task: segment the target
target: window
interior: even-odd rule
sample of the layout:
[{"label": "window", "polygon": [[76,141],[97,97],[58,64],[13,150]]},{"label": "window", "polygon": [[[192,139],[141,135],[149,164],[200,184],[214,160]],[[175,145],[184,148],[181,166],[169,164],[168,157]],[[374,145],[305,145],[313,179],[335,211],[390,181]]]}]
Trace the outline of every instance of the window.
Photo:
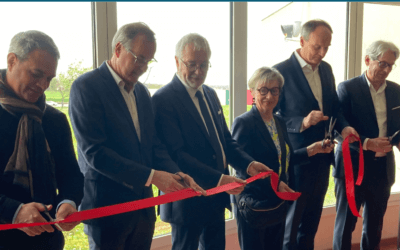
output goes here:
[{"label": "window", "polygon": [[[361,73],[365,72],[367,68],[365,64],[365,55],[367,47],[373,42],[377,40],[383,40],[393,42],[396,46],[400,47],[399,40],[400,36],[397,32],[398,24],[400,21],[400,17],[398,14],[400,10],[400,6],[364,3],[362,43],[361,69]],[[396,180],[391,190],[393,192],[400,192],[400,173],[399,169],[400,165],[400,155],[399,151],[396,147],[392,147],[395,155],[396,167]],[[387,79],[400,84],[400,71],[397,66],[389,75]],[[399,65],[399,59],[395,64]]]},{"label": "window", "polygon": [[[131,3],[125,2],[117,3],[117,20],[118,28],[128,23],[141,21],[145,23],[155,32],[157,44],[157,50],[155,56],[158,62],[150,65],[148,71],[141,76],[139,80],[147,86],[152,94],[163,85],[169,83],[176,72],[175,55],[175,45],[183,36],[189,33],[197,33],[205,37],[208,41],[212,51],[210,60],[211,64],[205,83],[215,89],[221,102],[227,123],[229,125],[229,87],[230,65],[229,61],[230,55],[229,47],[230,41],[230,18],[229,3],[202,3],[198,2],[188,3],[183,2],[177,3],[168,2],[146,3],[137,2]],[[156,236],[170,232],[170,227],[168,223],[163,223],[158,216],[154,236]],[[153,186],[154,192],[157,193],[157,189]],[[225,217],[230,217],[228,211]]]},{"label": "window", "polygon": [[[296,26],[296,22],[299,28],[307,21],[318,18],[327,21],[331,26],[333,30],[331,45],[328,52],[323,60],[328,62],[332,67],[337,85],[345,79],[346,67],[345,62],[346,56],[347,22],[347,3],[343,2],[327,3],[329,2],[270,2],[262,3],[250,2],[248,5],[248,56],[247,77],[249,80],[255,70],[263,66],[271,67],[278,63],[288,59],[294,51],[300,47],[300,33],[294,32],[290,38],[290,34],[286,38],[281,29],[281,25],[292,25]],[[329,187],[324,205],[333,205],[335,201],[333,177],[330,177]],[[247,99],[248,109],[250,109],[251,100]]]},{"label": "window", "polygon": [[[26,2],[10,3],[4,2],[0,4],[2,12],[0,17],[1,23],[5,24],[2,28],[2,38],[0,41],[0,69],[7,68],[6,60],[10,41],[13,36],[21,31],[34,30],[38,30],[44,32],[52,38],[59,49],[60,57],[58,64],[56,76],[52,82],[50,87],[45,93],[47,102],[59,109],[68,116],[68,106],[61,107],[62,97],[64,95],[64,102],[68,104],[69,92],[69,88],[61,93],[54,84],[61,74],[67,74],[69,69],[80,69],[91,70],[93,63],[92,20],[91,19],[91,2],[71,2],[67,3],[61,2],[47,2],[43,3],[33,2]],[[80,224],[71,231],[64,233],[65,237],[65,249],[88,249],[87,235],[83,233],[83,224]],[[73,135],[74,146],[76,150],[76,141]],[[70,84],[76,79],[71,79]]]}]

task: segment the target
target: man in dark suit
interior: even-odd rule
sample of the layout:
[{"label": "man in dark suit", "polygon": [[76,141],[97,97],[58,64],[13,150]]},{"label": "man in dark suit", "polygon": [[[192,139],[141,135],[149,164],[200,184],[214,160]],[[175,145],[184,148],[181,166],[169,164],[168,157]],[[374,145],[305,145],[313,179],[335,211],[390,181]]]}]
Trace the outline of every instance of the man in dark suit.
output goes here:
[{"label": "man in dark suit", "polygon": [[[51,80],[55,75],[60,54],[53,40],[47,35],[39,31],[32,30],[16,34],[11,41],[7,58],[7,69],[0,70],[0,210],[0,224],[45,222],[51,219],[42,212],[49,210],[50,217],[61,220],[77,211],[83,195],[83,177],[79,170],[72,143],[71,131],[66,116],[60,111],[46,104],[44,91],[48,88]],[[0,231],[0,249],[19,249],[62,250],[64,246],[64,238],[61,230],[69,231],[79,223],[61,223],[56,227],[47,225]]]},{"label": "man in dark suit", "polygon": [[[154,60],[156,45],[154,34],[147,25],[140,23],[132,23],[123,26],[117,31],[112,42],[113,56],[109,61],[105,62],[98,68],[79,77],[72,86],[70,97],[70,110],[71,122],[75,132],[78,145],[79,165],[85,177],[84,193],[81,208],[83,210],[153,197],[151,184],[155,185],[161,190],[166,193],[184,188],[178,181],[183,180],[196,190],[204,192],[188,175],[182,173],[178,167],[170,158],[165,148],[158,140],[154,126],[154,120],[151,101],[148,90],[137,80],[147,69],[147,65]],[[90,249],[150,249],[155,223],[155,212],[154,207],[122,214],[85,222],[85,231],[89,237]]]},{"label": "man in dark suit", "polygon": [[[323,140],[328,129],[330,118],[337,119],[335,127],[345,137],[351,133],[358,135],[353,128],[349,127],[340,110],[336,92],[333,73],[330,65],[322,60],[326,54],[330,45],[332,30],[329,24],[321,20],[312,20],[305,23],[302,28],[300,42],[301,48],[295,51],[290,58],[274,66],[283,75],[285,82],[278,105],[275,110],[279,112],[286,122],[288,134],[294,149],[295,150],[306,147],[315,142]],[[324,198],[328,188],[330,167],[334,160],[333,152],[328,154],[318,154],[310,158],[310,163],[297,162],[294,167],[295,179],[291,187],[302,194],[299,199],[291,204],[287,216],[283,249],[300,249],[305,250],[314,248],[314,238],[318,228],[323,205]]]},{"label": "man in dark suit", "polygon": [[[393,43],[382,41],[376,41],[369,46],[366,51],[365,62],[368,68],[366,72],[362,75],[343,82],[338,87],[338,97],[346,119],[359,133],[363,145],[364,165],[364,176],[362,184],[355,187],[355,198],[357,209],[364,205],[363,216],[363,227],[361,245],[361,249],[379,249],[383,224],[383,218],[386,210],[391,188],[394,182],[395,172],[395,162],[391,143],[388,137],[400,129],[400,86],[393,82],[386,80],[399,56],[399,50]],[[336,160],[334,172],[335,182],[335,189],[337,200],[336,208],[337,212],[334,233],[333,250],[350,250],[352,234],[356,226],[357,218],[350,212],[346,192],[343,160],[342,153],[342,145],[339,143],[335,156]],[[350,147],[354,175],[357,179],[359,151],[358,147]]]},{"label": "man in dark suit", "polygon": [[[266,166],[253,160],[250,156],[243,152],[232,138],[225,121],[222,108],[215,91],[211,88],[203,84],[209,68],[211,52],[208,42],[205,38],[197,34],[188,34],[181,39],[176,46],[175,58],[177,69],[177,73],[171,82],[157,91],[152,98],[155,112],[157,131],[161,140],[165,143],[171,156],[180,168],[192,176],[197,183],[206,189],[234,182],[245,183],[244,181],[229,175],[228,163],[235,161],[236,171],[246,172],[252,176],[260,172],[270,170]],[[161,206],[161,219],[172,224],[172,250],[214,249],[213,250],[225,249],[225,224],[224,215],[225,207],[229,207],[229,196],[226,192],[209,197],[198,197],[167,204]],[[243,190],[243,186],[227,193],[238,194]]]}]

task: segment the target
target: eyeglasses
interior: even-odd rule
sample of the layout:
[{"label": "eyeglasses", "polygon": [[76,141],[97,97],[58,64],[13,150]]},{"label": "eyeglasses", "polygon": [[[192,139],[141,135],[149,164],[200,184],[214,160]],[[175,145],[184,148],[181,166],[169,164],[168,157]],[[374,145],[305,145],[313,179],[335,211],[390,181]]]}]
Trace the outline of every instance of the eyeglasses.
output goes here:
[{"label": "eyeglasses", "polygon": [[380,68],[384,69],[388,67],[391,69],[392,69],[396,68],[396,64],[390,64],[386,62],[377,60],[375,61],[378,61],[379,65]]},{"label": "eyeglasses", "polygon": [[259,91],[262,96],[264,96],[268,94],[268,92],[270,92],[272,96],[278,96],[280,91],[278,87],[274,87],[270,89],[265,87],[263,87],[259,89],[256,90]]},{"label": "eyeglasses", "polygon": [[154,58],[150,59],[151,60],[146,60],[142,58],[135,55],[130,49],[126,49],[128,52],[132,54],[132,55],[135,59],[134,63],[136,63],[142,65],[148,65],[152,63],[156,62],[158,61]]},{"label": "eyeglasses", "polygon": [[209,62],[204,62],[203,64],[199,65],[197,65],[193,63],[188,64],[181,59],[180,59],[182,62],[187,68],[190,72],[194,72],[195,71],[199,68],[203,71],[205,72],[208,71],[209,68],[211,68],[211,63]]}]

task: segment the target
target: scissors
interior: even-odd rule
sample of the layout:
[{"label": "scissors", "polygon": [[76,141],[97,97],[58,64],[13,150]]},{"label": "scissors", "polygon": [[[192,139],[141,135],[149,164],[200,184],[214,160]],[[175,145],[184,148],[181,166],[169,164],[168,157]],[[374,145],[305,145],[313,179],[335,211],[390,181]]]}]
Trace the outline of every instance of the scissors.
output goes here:
[{"label": "scissors", "polygon": [[189,188],[190,186],[186,181],[179,173],[174,173],[177,175],[181,178],[180,182],[185,188]]},{"label": "scissors", "polygon": [[[55,222],[56,220],[52,218],[52,217],[49,212],[49,211],[46,206],[46,204],[45,206],[42,202],[42,206],[43,205],[45,210],[44,212],[48,218],[49,220],[49,222]],[[58,224],[54,224],[54,226],[56,226],[60,231],[64,231],[63,230]]]},{"label": "scissors", "polygon": [[[337,118],[332,122],[333,117],[331,117],[329,126],[329,130],[327,131],[325,131],[325,137],[322,143],[322,148],[324,149],[332,143],[333,137],[333,129],[335,125]],[[327,138],[330,142],[326,144],[325,145],[325,140],[327,140]]]}]

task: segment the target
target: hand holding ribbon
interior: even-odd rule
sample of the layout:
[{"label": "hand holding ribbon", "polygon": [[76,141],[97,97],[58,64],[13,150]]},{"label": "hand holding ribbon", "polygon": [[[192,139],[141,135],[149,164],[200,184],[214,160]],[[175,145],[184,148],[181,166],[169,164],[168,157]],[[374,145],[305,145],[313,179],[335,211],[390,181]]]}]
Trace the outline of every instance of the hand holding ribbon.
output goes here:
[{"label": "hand holding ribbon", "polygon": [[346,193],[347,198],[350,209],[354,216],[361,217],[356,206],[355,199],[354,181],[353,170],[350,153],[349,144],[349,140],[352,138],[359,142],[359,162],[358,177],[356,183],[356,185],[360,186],[362,182],[364,174],[364,161],[362,145],[360,138],[353,134],[348,135],[343,142],[342,147],[344,166],[345,173]]},{"label": "hand holding ribbon", "polygon": [[[0,225],[0,230],[4,230],[20,228],[40,226],[45,225],[49,225],[57,223],[70,223],[93,219],[124,213],[168,203],[193,197],[197,196],[201,193],[190,188],[182,190],[155,197],[119,204],[81,211],[72,214],[63,220],[55,222],[24,223],[16,224],[6,224]],[[271,184],[274,191],[280,199],[289,200],[296,200],[301,195],[300,193],[284,192],[278,192],[279,175],[271,171],[267,172],[263,172],[251,177],[246,180],[247,184],[264,177],[270,175]],[[206,191],[208,196],[231,190],[246,184],[235,182],[213,188]]]}]

